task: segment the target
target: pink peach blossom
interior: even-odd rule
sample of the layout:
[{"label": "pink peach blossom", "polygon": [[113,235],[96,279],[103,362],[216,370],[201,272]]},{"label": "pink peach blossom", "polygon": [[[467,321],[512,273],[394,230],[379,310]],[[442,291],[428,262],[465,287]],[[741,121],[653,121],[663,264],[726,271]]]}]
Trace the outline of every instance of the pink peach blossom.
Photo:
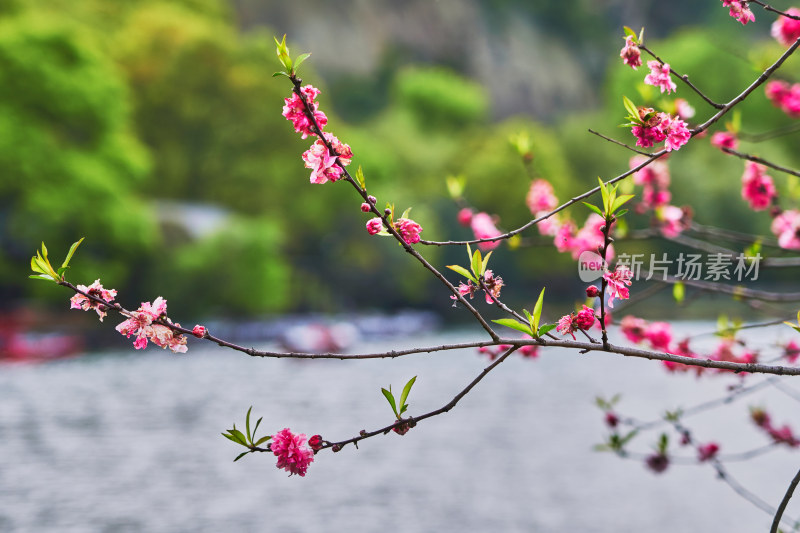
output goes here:
[{"label": "pink peach blossom", "polygon": [[727,132],[717,132],[713,134],[710,141],[712,145],[720,149],[725,148],[736,150],[738,147],[738,140],[735,134],[725,131]]},{"label": "pink peach blossom", "polygon": [[383,230],[383,223],[382,219],[378,217],[374,217],[367,222],[366,225],[367,230],[370,235],[375,235]]},{"label": "pink peach blossom", "polygon": [[627,287],[631,285],[631,281],[632,273],[625,265],[619,265],[614,272],[605,271],[603,277],[607,282],[608,306],[613,310],[613,299],[628,299],[630,295]]},{"label": "pink peach blossom", "polygon": [[473,211],[468,208],[463,208],[458,212],[457,219],[459,224],[466,227],[469,226],[473,216]]},{"label": "pink peach blossom", "polygon": [[531,212],[531,213],[548,212],[558,206],[558,199],[554,194],[552,185],[547,180],[541,179],[537,179],[532,182],[525,200]]},{"label": "pink peach blossom", "polygon": [[646,338],[645,333],[649,323],[646,320],[629,315],[626,315],[620,323],[621,331],[626,338],[635,343],[640,343]]},{"label": "pink peach blossom", "polygon": [[409,244],[414,244],[420,241],[420,237],[419,235],[423,230],[421,226],[413,220],[404,218],[400,218],[393,223],[394,228],[404,241]]},{"label": "pink peach blossom", "polygon": [[[800,20],[789,18],[790,17],[779,16],[777,20],[771,25],[771,35],[786,47],[791,46],[800,36]],[[793,7],[786,10],[785,13],[795,16],[800,16],[800,9]]]},{"label": "pink peach blossom", "polygon": [[651,71],[645,78],[644,83],[658,87],[659,87],[662,93],[666,91],[669,94],[676,89],[676,84],[671,80],[670,73],[670,66],[666,63],[663,64],[656,60],[651,60],[646,64]]},{"label": "pink peach blossom", "polygon": [[[305,139],[310,135],[315,135],[313,128],[313,124],[308,118],[305,112],[305,107],[301,99],[296,93],[292,93],[291,97],[285,99],[285,103],[282,115],[292,122],[296,132],[301,133],[301,138]],[[310,84],[300,88],[314,114],[314,117],[321,129],[327,124],[327,118],[325,114],[318,110],[318,104],[314,100],[321,92]]]},{"label": "pink peach blossom", "polygon": [[290,473],[290,476],[296,474],[302,477],[305,476],[309,465],[314,461],[314,452],[306,446],[306,434],[293,434],[287,427],[273,436],[270,445],[270,450],[278,459],[276,464],[277,468],[282,469]]},{"label": "pink peach blossom", "polygon": [[352,152],[349,146],[339,141],[336,137],[329,133],[324,133],[325,138],[339,155],[337,156],[332,155],[325,144],[321,139],[317,139],[307,151],[303,153],[302,157],[305,163],[306,168],[312,169],[310,180],[311,183],[318,184],[326,183],[328,181],[336,181],[342,178],[344,172],[341,166],[346,166],[350,164],[352,157]]},{"label": "pink peach blossom", "polygon": [[796,250],[800,250],[800,211],[796,210],[786,210],[776,216],[772,223],[771,228],[772,233],[778,237],[778,242],[779,246],[785,249]]},{"label": "pink peach blossom", "polygon": [[729,7],[729,15],[745,25],[749,22],[755,21],[755,18],[747,3],[741,0],[722,0],[723,4],[723,7]]},{"label": "pink peach blossom", "polygon": [[652,322],[645,327],[644,336],[650,343],[653,349],[656,350],[667,351],[672,341],[671,325],[665,322]]},{"label": "pink peach blossom", "polygon": [[642,65],[641,57],[641,53],[632,36],[628,35],[626,38],[625,45],[620,52],[620,56],[625,64],[629,66],[635,70]]},{"label": "pink peach blossom", "polygon": [[[70,309],[81,309],[85,311],[94,309],[98,315],[101,322],[106,315],[107,307],[88,298],[82,294],[77,293],[70,298],[71,305]],[[106,289],[100,284],[100,280],[98,279],[89,286],[77,285],[77,288],[91,296],[101,299],[107,302],[111,302],[115,299],[117,292],[115,289]]]},{"label": "pink peach blossom", "polygon": [[751,161],[747,161],[745,165],[745,169],[742,179],[742,187],[741,194],[743,199],[745,199],[753,210],[758,211],[767,209],[771,204],[773,199],[777,197],[777,192],[771,177],[766,174],[766,167]]},{"label": "pink peach blossom", "polygon": [[[471,223],[471,227],[476,239],[481,239],[497,237],[503,234],[495,225],[493,218],[485,212],[480,212],[472,216]],[[484,251],[491,250],[498,247],[502,241],[499,240],[478,243],[478,247]]]}]

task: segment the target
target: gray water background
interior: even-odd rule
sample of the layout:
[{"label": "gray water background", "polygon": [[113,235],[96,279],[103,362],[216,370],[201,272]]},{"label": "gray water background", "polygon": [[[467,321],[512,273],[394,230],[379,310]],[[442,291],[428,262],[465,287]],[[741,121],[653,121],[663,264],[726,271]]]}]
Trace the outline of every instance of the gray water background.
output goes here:
[{"label": "gray water background", "polygon": [[[666,374],[660,363],[614,355],[545,349],[536,361],[512,355],[448,413],[424,422],[404,436],[379,436],[335,454],[320,453],[304,478],[287,476],[266,453],[231,461],[241,449],[219,435],[234,422],[240,427],[250,404],[255,416],[263,416],[261,435],[285,428],[338,440],[386,425],[393,417],[379,389],[392,384],[396,391],[413,375],[419,376],[410,398],[410,415],[421,414],[445,404],[489,363],[474,350],[410,356],[382,361],[322,361],[264,360],[191,341],[189,353],[181,357],[153,348],[143,352],[131,349],[39,366],[0,365],[0,532],[179,532],[342,531],[731,532],[768,531],[771,518],[719,482],[708,466],[673,466],[657,477],[640,463],[591,450],[607,433],[593,397],[623,392],[620,411],[647,419],[657,418],[663,411],[717,397],[738,378],[728,375],[700,379]],[[775,390],[764,390],[725,408],[687,420],[700,441],[718,440],[726,452],[745,450],[767,442],[748,420],[747,405],[767,406],[777,422],[800,426],[796,403]],[[781,451],[729,467],[738,480],[776,506],[800,464],[800,454]],[[451,332],[391,343],[391,347],[432,345],[478,337],[478,333]],[[751,336],[760,343],[789,338],[790,328],[760,330]],[[648,453],[658,437],[651,433],[633,447]],[[680,324],[683,333],[713,330],[711,324]],[[390,347],[385,343],[363,343],[356,350],[380,350]],[[800,516],[800,505],[791,505],[788,513]],[[800,391],[800,381],[783,378]]]}]

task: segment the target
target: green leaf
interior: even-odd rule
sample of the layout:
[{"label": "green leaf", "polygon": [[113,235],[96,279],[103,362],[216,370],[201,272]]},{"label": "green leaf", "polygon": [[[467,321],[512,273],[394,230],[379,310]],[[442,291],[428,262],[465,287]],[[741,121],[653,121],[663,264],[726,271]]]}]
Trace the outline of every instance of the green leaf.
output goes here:
[{"label": "green leaf", "polygon": [[381,390],[383,394],[386,398],[392,408],[393,411],[396,417],[399,417],[394,397],[390,390],[388,390],[384,388],[381,389]]},{"label": "green leaf", "polygon": [[629,117],[633,120],[640,122],[640,117],[638,109],[634,103],[630,99],[623,95],[623,101],[626,111],[629,113]]},{"label": "green leaf", "polygon": [[223,436],[228,439],[237,444],[242,445],[246,445],[239,441],[237,438],[230,434],[226,433],[222,433],[222,437]]},{"label": "green leaf", "polygon": [[615,215],[618,219],[625,215],[628,211],[626,208],[615,213]]},{"label": "green leaf", "polygon": [[598,181],[600,185],[600,190],[602,197],[603,205],[603,209],[605,213],[609,213],[610,211],[609,193],[608,189],[606,185],[601,178],[598,177]]},{"label": "green leaf", "polygon": [[465,180],[464,176],[446,176],[446,184],[448,192],[451,198],[455,200],[461,197],[463,193],[465,186]]},{"label": "green leaf", "polygon": [[295,59],[294,66],[295,72],[299,67],[307,58],[311,56],[311,53],[304,53],[299,56]]},{"label": "green leaf", "polygon": [[31,279],[36,279],[51,282],[57,281],[55,279],[50,276],[45,274],[40,274],[42,275],[29,275],[30,280]]},{"label": "green leaf", "polygon": [[67,268],[75,252],[79,246],[85,238],[85,237],[72,244],[64,261],[61,266],[63,268]]},{"label": "green leaf", "polygon": [[634,38],[635,40],[637,36],[635,32],[630,27],[624,26],[624,33],[626,37],[629,36]]},{"label": "green leaf", "polygon": [[617,211],[617,209],[634,197],[634,195],[622,195],[615,199],[612,204],[611,209],[612,214]]},{"label": "green leaf", "polygon": [[38,273],[46,274],[46,270],[42,269],[43,268],[39,265],[38,258],[34,255],[31,259],[31,270],[35,272],[40,272]]},{"label": "green leaf", "polygon": [[458,265],[449,265],[446,267],[454,271],[471,280],[475,283],[477,283],[477,279],[468,271],[464,268]]},{"label": "green leaf", "polygon": [[63,275],[65,271],[70,267],[67,266],[61,266],[56,272],[59,278],[62,279],[63,279]]},{"label": "green leaf", "polygon": [[234,427],[233,429],[229,430],[228,430],[230,434],[234,436],[239,442],[241,444],[245,446],[247,446],[247,440],[242,432]]},{"label": "green leaf", "polygon": [[262,417],[258,419],[253,430],[253,432],[251,438],[251,442],[252,444],[252,439],[254,439],[258,428],[263,418],[264,417]]},{"label": "green leaf", "polygon": [[642,27],[638,38],[637,44],[641,44],[643,43],[644,29],[645,31],[644,27]]},{"label": "green leaf", "polygon": [[277,71],[279,72],[274,72],[271,77],[275,77],[283,75],[283,76],[290,77],[290,76],[287,72],[283,71]]},{"label": "green leaf", "polygon": [[365,179],[362,167],[361,168],[360,164],[356,172],[356,179],[362,189],[366,189],[365,183]]},{"label": "green leaf", "polygon": [[487,268],[489,259],[493,252],[494,251],[490,251],[484,258],[482,262],[480,275],[484,274]]},{"label": "green leaf", "polygon": [[538,331],[542,310],[543,303],[543,299],[545,288],[543,288],[535,305],[533,311],[533,318],[532,331]]},{"label": "green leaf", "polygon": [[47,262],[48,252],[44,242],[42,242],[41,251],[42,255]]},{"label": "green leaf", "polygon": [[405,218],[407,219],[410,213],[412,208],[410,207],[403,212],[400,218]]},{"label": "green leaf", "polygon": [[605,216],[602,210],[598,207],[592,204],[585,202],[582,203],[585,205],[590,209],[599,215],[604,217]]},{"label": "green leaf", "polygon": [[471,260],[471,267],[472,271],[476,278],[479,278],[481,275],[480,270],[482,263],[482,259],[480,250],[475,250]]},{"label": "green leaf", "polygon": [[243,452],[236,457],[233,462],[235,462],[237,461],[249,453],[251,453],[250,451],[246,451],[244,452]]},{"label": "green leaf", "polygon": [[250,417],[252,409],[252,406],[249,407],[246,417],[246,432],[248,443],[249,441],[252,445],[252,438],[250,430]]},{"label": "green leaf", "polygon": [[557,324],[546,324],[541,326],[538,330],[538,336],[540,337],[548,333],[552,330],[557,327]]},{"label": "green leaf", "polygon": [[685,287],[683,282],[678,282],[673,285],[673,297],[677,304],[683,303],[685,296]]},{"label": "green leaf", "polygon": [[406,401],[412,387],[416,380],[416,376],[412,377],[405,386],[400,397],[401,413],[405,410],[406,405]]},{"label": "green leaf", "polygon": [[533,336],[533,333],[529,325],[524,324],[514,319],[507,318],[503,319],[492,320],[497,324],[508,327],[527,334]]},{"label": "green leaf", "polygon": [[253,445],[253,446],[257,447],[266,442],[268,441],[273,437],[268,435],[257,440]]}]

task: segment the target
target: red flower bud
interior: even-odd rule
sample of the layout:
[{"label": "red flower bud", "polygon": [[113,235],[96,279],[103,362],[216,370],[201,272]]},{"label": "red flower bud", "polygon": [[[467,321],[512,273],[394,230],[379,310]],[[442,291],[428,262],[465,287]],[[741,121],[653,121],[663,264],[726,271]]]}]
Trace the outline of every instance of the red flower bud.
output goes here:
[{"label": "red flower bud", "polygon": [[600,293],[599,289],[595,286],[591,285],[586,288],[586,291],[587,297],[597,297]]},{"label": "red flower bud", "polygon": [[323,442],[323,438],[319,435],[314,435],[308,439],[308,444],[312,450],[317,451],[322,448]]}]

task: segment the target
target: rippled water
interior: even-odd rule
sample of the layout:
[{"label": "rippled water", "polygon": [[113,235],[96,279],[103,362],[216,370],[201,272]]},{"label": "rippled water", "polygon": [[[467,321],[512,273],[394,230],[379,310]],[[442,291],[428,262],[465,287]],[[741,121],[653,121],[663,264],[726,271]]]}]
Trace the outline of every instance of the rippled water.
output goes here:
[{"label": "rippled water", "polygon": [[[667,409],[721,395],[734,376],[703,379],[665,374],[659,363],[602,354],[582,354],[550,348],[535,361],[514,357],[500,366],[451,412],[422,423],[403,437],[392,434],[364,441],[358,451],[350,445],[338,454],[320,453],[305,478],[287,477],[268,455],[251,455],[233,464],[238,448],[218,434],[235,422],[239,426],[249,405],[264,419],[261,432],[271,433],[286,427],[336,440],[387,424],[392,417],[379,388],[393,383],[395,390],[414,374],[420,376],[410,398],[410,415],[419,414],[443,405],[487,364],[474,350],[362,362],[262,360],[194,343],[186,357],[154,350],[96,355],[44,366],[0,366],[0,532],[220,532],[340,530],[610,532],[767,531],[771,518],[734,494],[708,467],[674,466],[658,477],[638,463],[591,451],[605,433],[600,412],[593,405],[594,396],[624,392],[621,410],[650,419]],[[696,419],[697,438],[720,441],[730,453],[765,443],[747,421],[747,405],[767,405],[778,420],[798,424],[796,405],[779,393],[764,390],[729,408]],[[800,455],[781,452],[730,468],[734,475],[776,506],[800,463]],[[464,335],[444,334],[415,340],[428,346],[463,339]],[[762,340],[786,333],[774,328],[758,335]],[[649,436],[636,447],[646,452],[657,437]],[[358,349],[380,349],[386,346],[364,345]]]}]

